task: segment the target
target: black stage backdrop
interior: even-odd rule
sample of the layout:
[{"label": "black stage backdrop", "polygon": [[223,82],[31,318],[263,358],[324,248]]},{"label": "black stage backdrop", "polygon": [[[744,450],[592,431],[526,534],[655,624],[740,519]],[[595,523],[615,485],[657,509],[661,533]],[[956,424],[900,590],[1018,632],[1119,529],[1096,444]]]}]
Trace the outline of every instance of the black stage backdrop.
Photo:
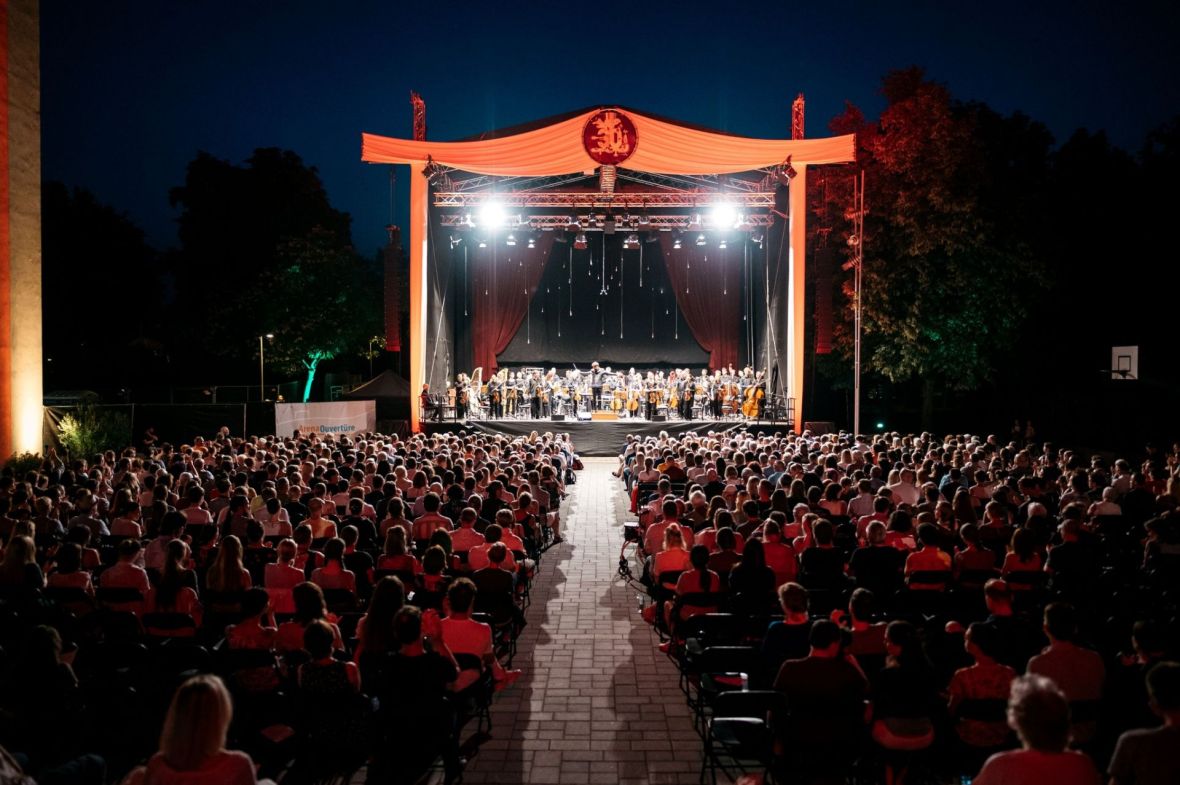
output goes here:
[{"label": "black stage backdrop", "polygon": [[[524,319],[507,348],[497,356],[501,367],[532,365],[563,368],[597,361],[616,368],[705,367],[710,357],[695,340],[675,302],[657,232],[639,233],[641,249],[623,249],[627,230],[613,234],[587,233],[589,249],[574,250],[571,234],[559,234]],[[771,370],[772,391],[784,392],[787,369],[787,308],[789,300],[789,244],[786,221],[778,217],[768,231],[731,235],[728,253],[737,286],[741,295],[738,364]],[[478,231],[443,230],[436,214],[432,213],[428,280],[427,379],[436,390],[459,371],[470,372],[474,365],[472,334],[473,313],[479,299],[473,289],[473,278],[480,240],[505,244],[505,233],[481,237]],[[681,239],[686,246],[696,241],[696,233],[685,232]],[[516,242],[526,244],[529,232],[515,232]],[[719,238],[708,232],[707,240],[711,249]]]},{"label": "black stage backdrop", "polygon": [[[610,235],[589,233],[587,250],[574,250],[570,241],[555,244],[526,318],[506,350],[499,355],[498,360],[504,366],[533,365],[564,367],[596,361],[616,368],[674,366],[702,367],[708,363],[708,354],[698,345],[677,307],[658,242],[640,242],[640,249],[622,249],[626,233]],[[657,237],[653,233],[639,237]]]}]

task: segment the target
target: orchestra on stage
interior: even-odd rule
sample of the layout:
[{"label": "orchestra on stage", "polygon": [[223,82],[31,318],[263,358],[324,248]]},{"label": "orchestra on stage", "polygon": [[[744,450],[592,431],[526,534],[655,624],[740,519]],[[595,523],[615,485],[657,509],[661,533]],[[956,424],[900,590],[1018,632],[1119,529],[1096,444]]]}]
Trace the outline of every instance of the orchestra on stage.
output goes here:
[{"label": "orchestra on stage", "polygon": [[737,372],[732,366],[709,373],[705,368],[695,374],[689,369],[617,372],[594,361],[586,371],[575,367],[560,373],[554,368],[521,367],[515,370],[501,369],[485,381],[480,367],[471,374],[459,373],[444,394],[431,392],[427,384],[419,394],[422,420],[547,420],[557,417],[573,419],[641,418],[650,421],[677,420],[761,420],[773,407],[768,395],[763,371],[747,367]]}]

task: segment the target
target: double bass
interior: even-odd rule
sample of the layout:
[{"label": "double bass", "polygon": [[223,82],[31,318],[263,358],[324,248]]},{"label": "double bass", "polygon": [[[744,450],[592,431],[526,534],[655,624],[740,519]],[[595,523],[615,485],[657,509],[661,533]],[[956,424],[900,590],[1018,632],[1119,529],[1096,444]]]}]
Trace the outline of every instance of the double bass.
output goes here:
[{"label": "double bass", "polygon": [[741,407],[742,414],[746,417],[751,419],[756,418],[761,410],[762,402],[765,397],[765,392],[760,384],[755,384],[747,389],[745,395],[745,400]]}]

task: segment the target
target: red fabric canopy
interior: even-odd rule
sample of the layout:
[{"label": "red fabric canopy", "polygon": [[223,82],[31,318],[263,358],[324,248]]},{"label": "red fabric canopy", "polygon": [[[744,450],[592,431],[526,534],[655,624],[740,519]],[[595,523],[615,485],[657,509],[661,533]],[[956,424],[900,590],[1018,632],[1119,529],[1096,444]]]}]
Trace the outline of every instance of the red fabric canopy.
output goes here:
[{"label": "red fabric canopy", "polygon": [[[781,164],[789,155],[795,165],[842,163],[856,160],[854,135],[802,140],[757,139],[685,127],[628,110],[618,110],[632,120],[638,136],[634,152],[619,167],[644,172],[685,175],[722,174],[749,171]],[[598,108],[537,129],[498,138],[459,142],[415,141],[362,133],[362,160],[373,163],[414,164],[431,160],[441,165],[473,173],[510,176],[546,176],[580,172],[592,173],[598,165],[584,150],[582,129]]]}]

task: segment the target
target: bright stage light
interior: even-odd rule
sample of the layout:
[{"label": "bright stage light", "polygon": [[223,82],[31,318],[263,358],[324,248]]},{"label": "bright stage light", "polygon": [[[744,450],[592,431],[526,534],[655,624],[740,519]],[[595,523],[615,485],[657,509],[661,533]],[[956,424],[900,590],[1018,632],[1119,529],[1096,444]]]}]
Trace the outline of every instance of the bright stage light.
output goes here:
[{"label": "bright stage light", "polygon": [[535,244],[535,239],[530,236],[527,242],[527,247],[530,249],[535,249],[536,245]]},{"label": "bright stage light", "polygon": [[483,249],[487,248],[487,244],[485,240],[481,238],[479,241],[478,246],[479,248]]},{"label": "bright stage light", "polygon": [[703,233],[698,235],[696,242],[696,246],[702,246],[706,245],[706,237]]},{"label": "bright stage light", "polygon": [[710,222],[714,227],[725,228],[730,228],[736,225],[738,218],[737,211],[733,205],[726,203],[720,203],[713,206],[710,215]]},{"label": "bright stage light", "polygon": [[720,248],[718,249],[725,249],[727,248],[727,244],[726,239],[722,238],[719,243],[718,247]]},{"label": "bright stage light", "polygon": [[482,205],[479,214],[479,225],[483,227],[495,229],[499,228],[505,224],[507,220],[507,214],[503,205],[497,202],[491,201]]},{"label": "bright stage light", "polygon": [[680,237],[675,237],[673,244],[673,249],[678,250],[682,248],[682,242]]},{"label": "bright stage light", "polygon": [[631,233],[625,240],[623,245],[624,249],[630,250],[639,249],[639,239],[637,234]]},{"label": "bright stage light", "polygon": [[587,239],[585,233],[580,233],[575,236],[574,245],[573,247],[578,250],[584,250],[588,248]]},{"label": "bright stage light", "polygon": [[506,239],[506,244],[509,246],[516,246],[516,239],[514,234],[509,234]]}]

